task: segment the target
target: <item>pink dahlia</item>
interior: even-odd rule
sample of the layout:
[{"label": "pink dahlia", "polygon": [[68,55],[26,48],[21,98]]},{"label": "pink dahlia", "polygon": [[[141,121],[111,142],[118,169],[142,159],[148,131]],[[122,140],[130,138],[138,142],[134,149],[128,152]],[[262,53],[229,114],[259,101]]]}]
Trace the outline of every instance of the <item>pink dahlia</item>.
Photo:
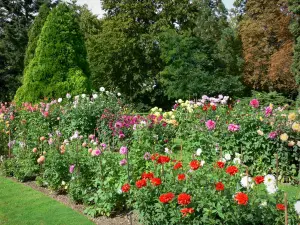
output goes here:
[{"label": "pink dahlia", "polygon": [[254,108],[258,108],[259,106],[259,101],[256,99],[252,99],[250,102],[250,106],[252,106]]},{"label": "pink dahlia", "polygon": [[229,124],[228,129],[229,131],[234,132],[239,130],[240,128],[240,126],[235,124]]},{"label": "pink dahlia", "polygon": [[208,120],[205,124],[208,130],[214,130],[215,128],[216,122],[215,122],[212,120]]}]

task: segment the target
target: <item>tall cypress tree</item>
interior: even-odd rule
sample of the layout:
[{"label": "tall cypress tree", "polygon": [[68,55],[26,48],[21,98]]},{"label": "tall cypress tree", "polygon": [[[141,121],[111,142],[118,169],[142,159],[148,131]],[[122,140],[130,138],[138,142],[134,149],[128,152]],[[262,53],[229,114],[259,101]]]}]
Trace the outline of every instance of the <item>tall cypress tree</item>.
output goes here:
[{"label": "tall cypress tree", "polygon": [[40,7],[38,16],[34,19],[34,22],[31,27],[28,33],[28,43],[25,56],[25,60],[24,64],[25,68],[29,65],[29,63],[34,57],[35,52],[37,45],[38,40],[44,24],[51,10],[49,4],[44,4]]},{"label": "tall cypress tree", "polygon": [[23,84],[18,90],[14,99],[18,102],[28,101],[29,102],[36,102],[45,97],[56,98],[63,96],[67,93],[76,94],[83,93],[89,91],[89,73],[84,39],[79,26],[77,13],[66,4],[62,3],[52,10],[47,19],[40,35],[34,57],[31,61],[24,75]]}]

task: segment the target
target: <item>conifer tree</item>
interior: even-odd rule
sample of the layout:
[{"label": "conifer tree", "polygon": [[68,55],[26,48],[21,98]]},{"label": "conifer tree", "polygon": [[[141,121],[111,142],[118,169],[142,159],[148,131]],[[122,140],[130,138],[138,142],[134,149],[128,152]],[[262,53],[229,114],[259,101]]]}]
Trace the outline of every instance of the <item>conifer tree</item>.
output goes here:
[{"label": "conifer tree", "polygon": [[70,8],[67,4],[62,3],[52,10],[47,19],[44,25],[38,41],[34,57],[30,62],[24,75],[23,84],[18,90],[14,99],[18,102],[22,102],[26,101],[31,102],[36,102],[45,97],[50,98],[56,98],[64,96],[66,93],[77,94],[87,92],[89,91],[89,73],[84,39],[78,23],[78,16],[75,11]]}]

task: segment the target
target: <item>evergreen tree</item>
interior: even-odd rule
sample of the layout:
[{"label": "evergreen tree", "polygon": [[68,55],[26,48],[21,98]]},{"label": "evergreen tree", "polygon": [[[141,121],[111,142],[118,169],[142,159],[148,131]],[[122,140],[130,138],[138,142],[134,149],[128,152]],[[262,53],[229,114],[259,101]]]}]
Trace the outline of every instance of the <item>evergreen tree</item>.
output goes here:
[{"label": "evergreen tree", "polygon": [[[24,60],[25,52],[28,40],[27,32],[38,12],[39,8],[44,2],[48,2],[48,0],[0,0],[0,71],[0,101],[7,101],[12,99],[15,92],[21,83],[20,80],[24,67]],[[52,4],[56,4],[56,1],[52,1]]]},{"label": "evergreen tree", "polygon": [[89,74],[86,53],[86,49],[84,43],[84,39],[78,23],[78,14],[67,5],[64,3],[58,5],[48,16],[40,35],[34,57],[30,62],[27,70],[24,75],[23,84],[18,90],[14,99],[18,102],[28,101],[29,102],[36,102],[45,97],[54,98],[63,97],[66,93],[77,94],[87,92],[89,91],[89,82],[88,78]]},{"label": "evergreen tree", "polygon": [[35,52],[37,45],[38,40],[44,24],[51,10],[49,4],[44,4],[40,7],[38,16],[34,19],[34,22],[31,27],[28,33],[28,43],[25,56],[25,60],[24,64],[25,68],[27,67],[29,63],[34,57]]}]

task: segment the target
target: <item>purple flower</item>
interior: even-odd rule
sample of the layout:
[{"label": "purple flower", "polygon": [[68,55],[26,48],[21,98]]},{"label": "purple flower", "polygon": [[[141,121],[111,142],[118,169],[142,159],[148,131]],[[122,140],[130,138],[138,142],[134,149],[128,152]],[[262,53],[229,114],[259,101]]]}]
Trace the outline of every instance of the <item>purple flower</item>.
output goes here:
[{"label": "purple flower", "polygon": [[100,149],[96,149],[92,151],[91,155],[94,156],[99,156],[101,153]]},{"label": "purple flower", "polygon": [[114,128],[122,128],[123,125],[122,124],[120,121],[117,121],[114,126],[116,127]]},{"label": "purple flower", "polygon": [[277,136],[277,132],[275,131],[271,131],[273,132],[270,132],[268,136],[270,140],[271,139],[275,139]]},{"label": "purple flower", "polygon": [[271,115],[272,115],[272,108],[268,106],[267,108],[266,106],[265,112],[265,116],[268,117]]},{"label": "purple flower", "polygon": [[69,171],[71,173],[75,172],[74,171],[75,165],[74,164],[70,166]]},{"label": "purple flower", "polygon": [[125,138],[125,136],[123,132],[121,130],[119,133],[119,139],[121,139]]},{"label": "purple flower", "polygon": [[240,128],[240,126],[235,124],[229,124],[228,129],[229,131],[234,132],[239,130]]},{"label": "purple flower", "polygon": [[126,155],[128,151],[127,147],[123,146],[121,147],[119,152],[121,153],[119,154]]},{"label": "purple flower", "polygon": [[122,167],[123,166],[127,164],[127,160],[126,159],[122,159],[119,163]]},{"label": "purple flower", "polygon": [[146,160],[150,160],[151,158],[151,154],[148,152],[147,151],[144,155],[144,159]]},{"label": "purple flower", "polygon": [[217,123],[212,120],[208,120],[205,124],[208,130],[214,130],[216,125],[216,124]]},{"label": "purple flower", "polygon": [[11,148],[12,148],[16,141],[14,139],[12,142],[11,140],[8,144],[8,147]]},{"label": "purple flower", "polygon": [[104,143],[101,143],[100,145],[104,151],[104,149],[108,146]]}]

